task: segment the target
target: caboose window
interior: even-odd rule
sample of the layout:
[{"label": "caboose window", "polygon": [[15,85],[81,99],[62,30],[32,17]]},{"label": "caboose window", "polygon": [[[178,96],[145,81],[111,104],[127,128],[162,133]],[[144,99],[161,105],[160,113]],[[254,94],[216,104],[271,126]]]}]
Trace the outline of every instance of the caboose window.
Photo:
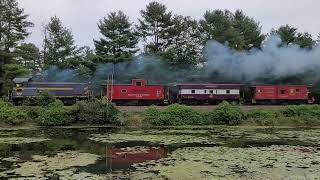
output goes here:
[{"label": "caboose window", "polygon": [[280,92],[281,94],[285,94],[286,91],[285,90],[281,90]]},{"label": "caboose window", "polygon": [[296,89],[297,94],[299,91],[299,89]]},{"label": "caboose window", "polygon": [[230,90],[226,90],[226,94],[230,94]]},{"label": "caboose window", "polygon": [[195,94],[195,90],[191,90],[191,93],[194,94]]},{"label": "caboose window", "polygon": [[258,93],[262,93],[262,90],[260,89],[259,88]]},{"label": "caboose window", "polygon": [[136,82],[136,86],[142,86],[142,82]]},{"label": "caboose window", "polygon": [[122,89],[121,92],[123,94],[127,93],[127,90],[126,89]]}]

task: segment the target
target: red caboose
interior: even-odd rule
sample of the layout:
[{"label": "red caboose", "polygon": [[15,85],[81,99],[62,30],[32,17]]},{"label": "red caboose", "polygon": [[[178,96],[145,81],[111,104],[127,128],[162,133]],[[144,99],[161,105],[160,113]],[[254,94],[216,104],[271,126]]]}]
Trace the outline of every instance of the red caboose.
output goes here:
[{"label": "red caboose", "polygon": [[156,104],[158,105],[163,104],[167,102],[166,97],[166,87],[163,85],[148,85],[146,80],[140,79],[134,79],[131,84],[117,84],[107,85],[105,89],[108,100],[116,104],[122,105],[123,104],[146,104],[144,105]]},{"label": "red caboose", "polygon": [[295,104],[308,103],[312,103],[312,99],[309,97],[309,93],[308,86],[304,85],[260,85],[256,86],[253,86],[251,90],[252,94],[252,104],[267,103],[275,104],[280,103],[288,103]]}]

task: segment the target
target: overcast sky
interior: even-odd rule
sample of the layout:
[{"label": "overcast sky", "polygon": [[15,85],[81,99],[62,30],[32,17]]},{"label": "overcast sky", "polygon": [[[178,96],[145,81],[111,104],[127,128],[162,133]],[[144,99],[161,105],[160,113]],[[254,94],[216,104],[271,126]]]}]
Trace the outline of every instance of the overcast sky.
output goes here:
[{"label": "overcast sky", "polygon": [[[42,24],[46,23],[52,15],[56,15],[61,18],[65,26],[72,30],[75,40],[78,45],[86,45],[93,46],[93,38],[98,38],[99,34],[97,26],[97,22],[111,11],[122,10],[134,21],[140,17],[139,11],[145,7],[152,0],[18,0],[20,7],[24,8],[26,13],[30,15],[30,20],[36,25],[32,30],[32,34],[28,39],[29,42],[33,42],[37,45],[41,45],[41,40],[43,37],[41,29]],[[206,10],[215,9],[227,9],[233,11],[237,9],[242,9],[248,15],[261,23],[264,33],[270,32],[271,28],[276,28],[284,24],[289,24],[298,27],[300,31],[306,31],[311,33],[315,38],[320,31],[320,13],[319,9],[320,5],[320,0],[157,0],[167,5],[168,9],[178,14],[187,15],[195,18],[200,19]]]}]

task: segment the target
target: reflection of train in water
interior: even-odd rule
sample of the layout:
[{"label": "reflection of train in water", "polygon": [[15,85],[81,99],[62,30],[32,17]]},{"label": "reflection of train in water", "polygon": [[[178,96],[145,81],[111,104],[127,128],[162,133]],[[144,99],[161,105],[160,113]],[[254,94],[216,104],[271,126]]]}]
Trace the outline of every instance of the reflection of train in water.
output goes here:
[{"label": "reflection of train in water", "polygon": [[[309,92],[309,87],[306,85],[256,85],[248,86],[241,84],[201,84],[197,83],[179,84],[175,86],[157,85],[149,85],[146,80],[140,79],[133,79],[130,84],[108,84],[104,85],[104,96],[110,101],[118,105],[149,105],[153,104],[157,105],[161,105],[173,103],[190,104],[217,104],[223,101],[228,101],[234,103],[257,104],[308,104],[315,102],[315,98],[312,97]],[[46,91],[53,95],[67,104],[72,104],[79,100],[91,99],[92,95],[91,89],[88,83],[60,82],[34,82],[29,78],[14,78],[15,86],[11,94],[10,99],[16,104],[22,104],[23,100],[29,97],[35,97],[40,92]]]},{"label": "reflection of train in water", "polygon": [[165,148],[163,147],[129,147],[125,148],[111,148],[106,150],[106,163],[108,168],[113,169],[124,169],[128,168],[133,164],[137,163],[141,163],[150,160],[157,160],[162,158],[166,156],[167,152]]}]

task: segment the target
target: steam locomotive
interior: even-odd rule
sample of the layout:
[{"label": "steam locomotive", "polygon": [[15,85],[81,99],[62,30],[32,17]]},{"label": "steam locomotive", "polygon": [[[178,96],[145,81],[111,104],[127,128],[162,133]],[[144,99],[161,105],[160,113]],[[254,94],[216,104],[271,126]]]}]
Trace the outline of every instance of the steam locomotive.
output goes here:
[{"label": "steam locomotive", "polygon": [[[191,83],[187,84],[179,84],[174,86],[158,85],[149,85],[145,79],[133,79],[130,84],[109,84],[103,85],[105,98],[109,101],[118,105],[164,105],[172,103],[178,103],[192,105],[217,104],[223,101],[227,101],[236,104],[311,104],[315,102],[315,98],[310,95],[309,88],[307,85],[260,85],[248,86],[241,84],[195,84]],[[25,99],[29,97],[36,97],[39,92],[45,91],[51,94],[56,98],[61,100],[66,104],[73,104],[79,100],[89,100],[93,95],[89,83],[59,82],[34,82],[29,78],[16,78],[14,80],[15,86],[9,98],[17,105],[22,104]]]}]

